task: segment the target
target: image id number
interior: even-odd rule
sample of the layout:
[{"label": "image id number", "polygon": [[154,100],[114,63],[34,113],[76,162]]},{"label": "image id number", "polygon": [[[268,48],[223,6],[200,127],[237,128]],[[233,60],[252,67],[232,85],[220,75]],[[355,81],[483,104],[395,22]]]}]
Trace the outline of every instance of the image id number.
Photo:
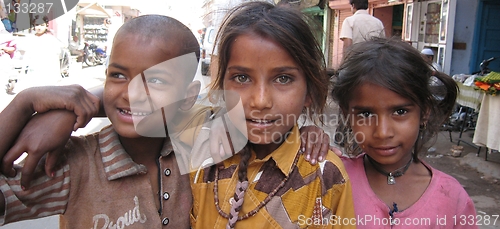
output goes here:
[{"label": "image id number", "polygon": [[468,225],[478,225],[476,226],[485,225],[485,226],[492,225],[496,225],[496,223],[500,215],[459,215],[459,216],[455,215],[454,217],[453,215],[454,225],[463,225],[461,226]]},{"label": "image id number", "polygon": [[[12,10],[16,13],[24,13],[37,14],[41,14],[50,12],[51,6],[52,8],[53,3],[28,3],[24,2],[26,3],[15,3],[13,4],[13,8]],[[7,5],[8,11],[9,13],[10,11],[11,3]]]}]

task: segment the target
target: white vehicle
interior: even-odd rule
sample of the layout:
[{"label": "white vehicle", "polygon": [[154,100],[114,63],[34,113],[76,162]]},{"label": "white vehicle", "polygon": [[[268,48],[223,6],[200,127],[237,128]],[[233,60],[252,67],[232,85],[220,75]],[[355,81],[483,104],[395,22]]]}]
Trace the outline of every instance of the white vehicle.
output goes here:
[{"label": "white vehicle", "polygon": [[210,64],[212,55],[215,55],[216,51],[215,49],[214,51],[215,45],[216,44],[214,44],[217,31],[216,31],[215,27],[207,27],[205,31],[205,35],[203,41],[202,40],[201,55],[201,71],[202,75],[210,75]]}]

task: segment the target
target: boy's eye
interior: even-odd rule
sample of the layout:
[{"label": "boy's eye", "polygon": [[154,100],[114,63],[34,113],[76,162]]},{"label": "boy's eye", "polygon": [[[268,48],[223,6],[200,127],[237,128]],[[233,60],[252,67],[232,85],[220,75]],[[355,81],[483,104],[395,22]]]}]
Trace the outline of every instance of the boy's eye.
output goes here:
[{"label": "boy's eye", "polygon": [[158,78],[149,78],[148,80],[147,78],[147,83],[158,84],[165,84],[166,82],[165,80]]},{"label": "boy's eye", "polygon": [[404,109],[399,109],[395,111],[394,114],[397,115],[403,115],[407,113],[408,111]]},{"label": "boy's eye", "polygon": [[284,84],[288,83],[292,80],[291,79],[289,76],[283,75],[281,76],[279,76],[276,80],[277,83]]},{"label": "boy's eye", "polygon": [[244,83],[248,81],[249,80],[247,76],[245,75],[238,75],[234,77],[235,81],[239,83]]},{"label": "boy's eye", "polygon": [[121,79],[125,79],[126,78],[123,74],[117,73],[110,73],[109,76],[113,78]]}]

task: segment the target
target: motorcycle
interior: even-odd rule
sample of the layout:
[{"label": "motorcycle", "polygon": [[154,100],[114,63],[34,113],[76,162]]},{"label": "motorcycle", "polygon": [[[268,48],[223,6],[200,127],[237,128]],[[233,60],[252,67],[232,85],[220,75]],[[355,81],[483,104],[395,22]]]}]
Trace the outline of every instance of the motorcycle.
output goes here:
[{"label": "motorcycle", "polygon": [[85,45],[84,47],[83,60],[87,66],[90,66],[101,65],[105,63],[107,56],[105,50],[99,47],[95,44],[84,43]]},{"label": "motorcycle", "polygon": [[[443,124],[442,129],[450,131],[461,131],[474,130],[475,128],[478,114],[473,108],[457,105],[455,110],[450,116],[448,120]],[[491,69],[488,68],[489,63],[495,60],[500,57],[492,57],[482,61],[480,64],[480,71],[474,72],[471,75],[484,76],[491,72]]]}]

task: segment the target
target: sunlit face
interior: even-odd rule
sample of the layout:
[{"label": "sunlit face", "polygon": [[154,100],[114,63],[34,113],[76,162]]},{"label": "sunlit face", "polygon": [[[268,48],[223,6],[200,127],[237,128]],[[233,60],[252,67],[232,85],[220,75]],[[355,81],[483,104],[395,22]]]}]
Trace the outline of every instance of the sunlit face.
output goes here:
[{"label": "sunlit face", "polygon": [[[137,137],[141,136],[152,137],[158,137],[153,131],[160,131],[165,137],[165,122],[169,122],[175,115],[182,101],[185,97],[186,87],[189,83],[182,80],[189,78],[185,74],[194,74],[192,69],[183,68],[181,63],[192,60],[197,63],[193,53],[193,59],[184,56],[176,57],[180,51],[174,47],[170,48],[160,41],[154,39],[146,42],[143,35],[133,35],[129,33],[115,38],[109,63],[105,85],[103,102],[106,113],[118,134],[124,137]],[[190,66],[196,70],[196,64]]]},{"label": "sunlit face", "polygon": [[310,99],[307,93],[307,87],[305,75],[299,66],[282,46],[273,40],[267,39],[254,34],[244,34],[236,38],[230,51],[230,57],[223,82],[226,93],[225,99],[230,108],[240,101],[237,96],[230,96],[229,92],[235,92],[241,97],[244,113],[244,117],[229,116],[237,126],[242,123],[246,125],[249,141],[255,144],[269,144],[271,151],[278,147],[285,138],[285,134],[290,131],[295,124],[304,107],[310,105]]},{"label": "sunlit face", "polygon": [[46,32],[47,28],[47,24],[45,23],[41,23],[39,24],[35,24],[35,33],[38,34],[42,34]]},{"label": "sunlit face", "polygon": [[410,157],[414,145],[417,139],[421,122],[421,111],[419,107],[411,101],[384,87],[370,83],[363,83],[357,87],[349,104],[348,116],[357,141],[365,152],[376,161],[383,165],[387,165],[387,169],[392,168],[396,169],[407,163]]}]

